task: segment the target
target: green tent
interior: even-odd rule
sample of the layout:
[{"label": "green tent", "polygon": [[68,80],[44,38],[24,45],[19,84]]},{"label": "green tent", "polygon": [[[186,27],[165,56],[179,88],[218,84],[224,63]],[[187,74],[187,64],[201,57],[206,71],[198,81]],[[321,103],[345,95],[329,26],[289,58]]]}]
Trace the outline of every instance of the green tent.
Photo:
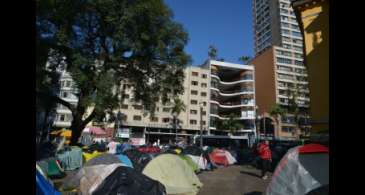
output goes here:
[{"label": "green tent", "polygon": [[57,161],[56,158],[52,157],[38,162],[37,163],[37,164],[42,170],[45,175],[46,176],[50,178],[61,178],[65,176],[65,174],[63,170]]},{"label": "green tent", "polygon": [[185,155],[179,155],[179,157],[186,161],[190,167],[191,167],[194,172],[198,172],[199,171],[199,167],[189,156]]},{"label": "green tent", "polygon": [[171,154],[161,154],[155,158],[150,161],[143,170],[143,174],[144,174],[153,179],[158,181],[164,185],[166,189],[167,194],[192,195],[196,195],[203,184],[201,183],[191,167],[188,164],[188,163],[177,155]]}]

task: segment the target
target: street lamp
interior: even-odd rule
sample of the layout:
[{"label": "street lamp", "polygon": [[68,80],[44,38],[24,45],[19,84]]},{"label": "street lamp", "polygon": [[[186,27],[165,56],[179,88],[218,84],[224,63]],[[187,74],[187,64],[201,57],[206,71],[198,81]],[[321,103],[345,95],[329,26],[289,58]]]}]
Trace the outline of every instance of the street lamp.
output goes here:
[{"label": "street lamp", "polygon": [[116,116],[117,121],[116,132],[119,133],[120,131],[120,124],[122,120],[123,116],[123,114],[119,111],[121,110],[119,110]]},{"label": "street lamp", "polygon": [[201,102],[199,103],[200,107],[200,146],[202,149],[203,145],[203,136],[202,138],[203,132],[203,123],[202,119],[203,105],[204,105],[203,102]]}]

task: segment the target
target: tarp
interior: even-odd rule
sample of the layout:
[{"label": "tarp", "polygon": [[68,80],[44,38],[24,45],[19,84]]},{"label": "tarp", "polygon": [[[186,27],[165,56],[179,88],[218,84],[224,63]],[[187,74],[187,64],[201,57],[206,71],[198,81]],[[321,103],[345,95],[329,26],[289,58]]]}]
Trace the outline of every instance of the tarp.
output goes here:
[{"label": "tarp", "polygon": [[119,194],[128,195],[161,195],[165,194],[165,187],[160,183],[138,172],[131,168],[127,167],[117,167],[110,175],[103,180],[103,181],[93,193],[93,195]]},{"label": "tarp", "polygon": [[98,127],[88,127],[88,131],[85,131],[95,135],[106,135],[106,133],[102,128]]},{"label": "tarp", "polygon": [[89,160],[101,155],[105,153],[103,152],[101,152],[95,151],[91,153],[83,152],[83,157],[85,161],[85,162],[89,161]]},{"label": "tarp", "polygon": [[147,164],[152,158],[150,155],[143,153],[142,153],[135,149],[130,149],[132,150],[126,150],[124,154],[129,158],[133,165],[134,169],[138,171],[138,172],[142,172],[142,171]]},{"label": "tarp", "polygon": [[118,167],[122,166],[122,164],[120,163],[114,163],[116,164],[102,165],[86,166],[79,170],[79,172],[71,179],[65,182],[62,187],[64,189],[71,189],[78,188],[79,192],[79,194],[85,195],[89,195],[93,193],[105,179],[106,178]]},{"label": "tarp", "polygon": [[61,195],[61,193],[54,188],[41,173],[37,170],[36,171],[36,194],[39,195]]},{"label": "tarp", "polygon": [[179,157],[186,161],[190,167],[191,167],[194,172],[198,172],[199,171],[199,167],[198,164],[193,161],[189,156],[185,155],[179,155]]},{"label": "tarp", "polygon": [[138,152],[139,151],[143,153],[158,153],[160,152],[160,148],[155,146],[142,146],[138,148]]},{"label": "tarp", "polygon": [[70,170],[74,170],[81,167],[82,165],[83,160],[82,157],[82,149],[76,146],[73,146],[68,149],[64,150],[62,153],[58,153],[56,154],[56,158],[60,161],[62,168],[68,171]]},{"label": "tarp", "polygon": [[57,161],[57,159],[53,157],[50,158],[46,159],[45,159],[41,161],[38,161],[37,164],[42,170],[44,174],[48,177],[53,178],[60,178],[64,176],[64,174],[63,170],[60,165]]},{"label": "tarp", "polygon": [[175,194],[194,195],[198,193],[199,189],[203,184],[201,183],[196,175],[189,165],[177,155],[171,154],[161,154],[155,158],[150,161],[146,166],[143,171],[143,175],[144,174],[151,178],[160,182],[165,186],[167,194]]},{"label": "tarp", "polygon": [[133,168],[133,165],[131,161],[127,156],[122,154],[117,154],[119,155],[116,155],[123,164],[129,167]]},{"label": "tarp", "polygon": [[90,133],[82,133],[80,140],[82,141],[80,141],[82,145],[87,146],[91,145],[93,143],[93,139]]},{"label": "tarp", "polygon": [[110,164],[121,163],[121,162],[118,157],[112,154],[105,153],[91,159],[85,163],[85,166],[87,166],[102,165],[100,164],[106,165]]},{"label": "tarp", "polygon": [[296,194],[306,194],[311,191],[318,188],[325,186],[329,184],[329,161],[328,148],[320,145],[314,144],[308,144],[310,145],[298,146],[293,148],[289,150],[281,160],[276,168],[271,181],[268,186],[266,190],[267,195]]},{"label": "tarp", "polygon": [[212,163],[213,163],[217,165],[221,165],[228,166],[229,164],[225,150],[215,149],[209,154],[209,157]]},{"label": "tarp", "polygon": [[189,156],[192,160],[194,162],[198,165],[199,169],[204,170],[208,169],[207,168],[207,163],[208,165],[207,159],[204,158],[202,154],[200,156],[196,156],[188,154],[187,156]]}]

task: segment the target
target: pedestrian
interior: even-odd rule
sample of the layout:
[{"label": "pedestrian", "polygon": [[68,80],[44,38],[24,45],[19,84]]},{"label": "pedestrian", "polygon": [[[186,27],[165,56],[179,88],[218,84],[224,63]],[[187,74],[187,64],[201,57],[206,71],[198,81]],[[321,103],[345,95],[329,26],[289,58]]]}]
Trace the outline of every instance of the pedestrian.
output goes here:
[{"label": "pedestrian", "polygon": [[269,145],[269,141],[267,140],[266,139],[263,143],[259,144],[259,150],[258,148],[259,155],[262,161],[262,173],[261,175],[262,179],[266,180],[269,177],[266,174],[266,173],[270,168],[272,160],[272,154]]}]

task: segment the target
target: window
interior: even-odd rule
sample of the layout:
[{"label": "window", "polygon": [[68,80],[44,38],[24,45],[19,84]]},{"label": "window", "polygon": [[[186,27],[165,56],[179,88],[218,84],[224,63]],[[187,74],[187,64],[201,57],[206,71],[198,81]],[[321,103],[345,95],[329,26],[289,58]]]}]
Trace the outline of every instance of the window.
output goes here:
[{"label": "window", "polygon": [[159,107],[158,108],[157,106],[156,111],[159,111]]},{"label": "window", "polygon": [[127,94],[123,94],[123,98],[128,99],[129,99],[129,95]]},{"label": "window", "polygon": [[62,95],[63,98],[67,98],[68,96],[68,92],[63,92]]},{"label": "window", "polygon": [[292,31],[292,36],[301,37],[301,33],[299,32]]},{"label": "window", "polygon": [[64,86],[65,81],[61,81],[60,84],[61,87],[65,87]]},{"label": "window", "polygon": [[60,119],[59,120],[63,122],[64,122],[66,117],[65,118],[65,114],[61,114],[60,117]]},{"label": "window", "polygon": [[191,90],[191,94],[193,95],[197,95],[198,93],[199,92],[195,90]]},{"label": "window", "polygon": [[197,110],[190,110],[190,114],[197,114]]},{"label": "window", "polygon": [[198,72],[192,72],[192,76],[198,76],[199,75]]},{"label": "window", "polygon": [[202,74],[202,78],[207,78],[207,74]]},{"label": "window", "polygon": [[291,39],[288,37],[282,36],[283,41],[287,42],[291,42]]},{"label": "window", "polygon": [[65,83],[66,87],[70,87],[71,85],[71,81],[66,81],[66,85]]},{"label": "window", "polygon": [[197,120],[190,120],[190,124],[192,125],[196,125],[197,124]]},{"label": "window", "polygon": [[139,110],[141,110],[142,109],[142,105],[134,105],[134,109]]},{"label": "window", "polygon": [[287,51],[276,50],[278,51],[276,51],[278,55],[281,55],[291,57],[291,53]]},{"label": "window", "polygon": [[203,88],[207,88],[207,83],[201,83],[201,87]]},{"label": "window", "polygon": [[122,121],[127,121],[127,115],[123,114],[125,115],[122,115]]},{"label": "window", "polygon": [[282,34],[284,34],[289,35],[290,33],[290,31],[285,29],[283,29],[281,30]]},{"label": "window", "polygon": [[157,117],[153,117],[149,119],[151,120],[149,121],[154,122],[158,122],[158,118]]},{"label": "window", "polygon": [[191,104],[193,105],[197,105],[198,103],[198,101],[196,100],[191,100]]},{"label": "window", "polygon": [[288,10],[284,9],[280,9],[280,13],[281,12],[285,14],[288,14],[290,12]]},{"label": "window", "polygon": [[203,104],[205,107],[207,104],[207,102],[204,101]]},{"label": "window", "polygon": [[303,58],[303,55],[302,54],[294,53],[294,57],[299,58]]},{"label": "window", "polygon": [[196,81],[192,81],[191,84],[197,86],[198,84],[198,82]]},{"label": "window", "polygon": [[278,70],[288,71],[291,72],[292,70],[292,68],[281,66],[277,66],[278,68]]},{"label": "window", "polygon": [[206,97],[207,95],[207,93],[205,92],[201,92],[201,96]]},{"label": "window", "polygon": [[124,104],[120,107],[123,109],[128,109],[128,105]]},{"label": "window", "polygon": [[277,62],[280,63],[288,64],[292,64],[292,60],[290,59],[283,58],[279,57],[277,57]]},{"label": "window", "polygon": [[303,66],[303,62],[301,61],[295,60],[295,65],[302,66]]},{"label": "window", "polygon": [[165,108],[167,107],[163,108],[163,112],[170,112],[170,108]]},{"label": "window", "polygon": [[206,111],[202,111],[202,115],[205,116],[206,115]]},{"label": "window", "polygon": [[291,45],[285,44],[281,45],[284,47],[282,48],[291,49]]},{"label": "window", "polygon": [[303,50],[302,47],[294,46],[293,45],[293,49],[297,51],[302,51]]},{"label": "window", "polygon": [[282,129],[283,132],[291,132],[295,129],[292,127],[291,127],[283,126]]},{"label": "window", "polygon": [[286,16],[281,16],[281,20],[288,21],[289,21],[289,18]]},{"label": "window", "polygon": [[169,123],[170,119],[171,118],[163,118],[163,123]]},{"label": "window", "polygon": [[142,117],[138,115],[134,115],[133,118],[133,120],[137,121],[141,121]]},{"label": "window", "polygon": [[206,125],[206,121],[202,121],[202,125]]}]

